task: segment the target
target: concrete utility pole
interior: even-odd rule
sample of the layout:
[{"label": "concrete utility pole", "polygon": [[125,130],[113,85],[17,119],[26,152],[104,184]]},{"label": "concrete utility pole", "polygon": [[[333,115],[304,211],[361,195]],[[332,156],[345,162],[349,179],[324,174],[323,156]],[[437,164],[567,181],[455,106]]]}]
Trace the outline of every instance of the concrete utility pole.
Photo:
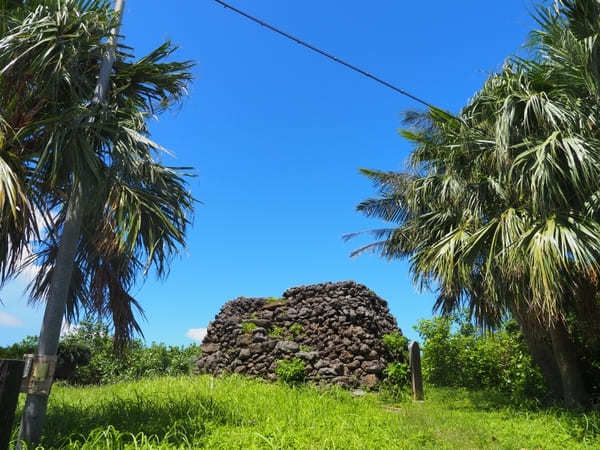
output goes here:
[{"label": "concrete utility pole", "polygon": [[[67,206],[67,212],[59,247],[54,273],[51,281],[49,297],[47,302],[40,333],[38,347],[33,360],[33,373],[42,374],[43,379],[36,380],[42,384],[47,385],[51,384],[54,373],[54,364],[58,348],[61,327],[66,308],[67,299],[73,268],[73,262],[81,230],[82,210],[82,195],[81,182],[76,182]],[[19,440],[25,442],[32,448],[31,444],[37,445],[40,440],[45,418],[49,393],[49,389],[32,389],[28,393],[20,427]],[[116,0],[114,10],[118,21],[116,26],[111,30],[108,40],[108,50],[102,62],[97,85],[91,102],[96,105],[105,102],[108,94],[110,77],[116,58],[116,46],[119,34],[125,0]]]}]

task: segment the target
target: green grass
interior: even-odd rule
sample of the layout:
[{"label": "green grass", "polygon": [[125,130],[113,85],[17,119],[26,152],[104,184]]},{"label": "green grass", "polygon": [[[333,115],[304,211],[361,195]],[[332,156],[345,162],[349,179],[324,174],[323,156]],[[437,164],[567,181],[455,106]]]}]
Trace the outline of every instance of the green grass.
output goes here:
[{"label": "green grass", "polygon": [[125,448],[303,449],[337,449],[504,448],[508,449],[533,448],[555,449],[600,448],[599,414],[572,413],[557,409],[522,410],[510,408],[499,398],[490,394],[454,389],[427,389],[425,403],[402,402],[394,405],[382,402],[375,393],[358,398],[340,389],[323,390],[312,387],[295,388],[235,376],[219,379],[208,376],[195,377],[168,377],[95,387],[54,386],[48,408],[48,418],[43,441],[44,448],[120,449]]}]

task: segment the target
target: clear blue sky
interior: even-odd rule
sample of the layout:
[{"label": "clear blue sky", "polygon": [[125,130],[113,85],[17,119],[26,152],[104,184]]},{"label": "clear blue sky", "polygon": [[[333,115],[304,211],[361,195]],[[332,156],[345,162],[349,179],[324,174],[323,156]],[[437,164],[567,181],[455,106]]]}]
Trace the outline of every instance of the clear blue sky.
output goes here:
[{"label": "clear blue sky", "polygon": [[[358,168],[401,169],[411,147],[398,136],[401,112],[421,106],[378,84],[278,36],[208,0],[184,1],[128,0],[122,30],[128,44],[141,56],[168,38],[181,47],[175,58],[195,60],[195,81],[182,108],[164,115],[152,127],[154,139],[177,154],[177,160],[165,163],[195,166],[197,175],[189,184],[195,197],[203,202],[196,210],[186,250],[173,264],[169,278],[162,283],[150,278],[133,292],[145,309],[148,320],[142,324],[146,340],[185,345],[194,341],[185,335],[191,329],[205,328],[226,301],[239,296],[279,296],[289,286],[327,281],[354,280],[365,284],[386,300],[405,335],[417,337],[412,328],[418,319],[431,316],[433,295],[419,292],[412,284],[406,261],[387,262],[372,254],[350,259],[349,252],[365,241],[342,242],[341,235],[382,225],[355,212],[356,204],[375,193],[369,182],[357,173]],[[431,2],[303,0],[230,0],[233,5],[252,13],[443,108],[456,112],[480,86],[490,71],[498,70],[507,55],[518,52],[533,24],[528,12],[532,5],[527,0]],[[0,346],[39,332],[42,311],[28,307],[22,293],[26,280],[20,279],[0,290]]]}]

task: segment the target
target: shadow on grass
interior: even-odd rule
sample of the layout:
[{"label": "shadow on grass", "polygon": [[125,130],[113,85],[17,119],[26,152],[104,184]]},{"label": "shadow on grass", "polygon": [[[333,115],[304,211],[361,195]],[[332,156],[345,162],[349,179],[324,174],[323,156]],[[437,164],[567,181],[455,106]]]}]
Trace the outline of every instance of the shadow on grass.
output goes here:
[{"label": "shadow on grass", "polygon": [[110,426],[125,434],[134,436],[143,433],[148,436],[157,436],[159,440],[167,439],[170,444],[179,445],[200,440],[208,435],[214,426],[225,425],[239,425],[242,419],[236,412],[210,397],[197,395],[184,397],[150,398],[138,394],[134,397],[124,398],[115,395],[91,405],[76,404],[64,402],[52,404],[48,412],[42,445],[47,448],[64,446],[71,440],[84,441],[93,430],[106,429]]},{"label": "shadow on grass", "polygon": [[497,411],[503,409],[507,409],[524,411],[559,410],[567,410],[550,398],[542,399],[531,397],[524,397],[518,398],[497,390],[483,390],[458,387],[432,387],[426,386],[425,392],[426,400],[429,392],[431,399],[438,403],[446,405],[449,409],[461,409],[485,412],[486,411]]}]

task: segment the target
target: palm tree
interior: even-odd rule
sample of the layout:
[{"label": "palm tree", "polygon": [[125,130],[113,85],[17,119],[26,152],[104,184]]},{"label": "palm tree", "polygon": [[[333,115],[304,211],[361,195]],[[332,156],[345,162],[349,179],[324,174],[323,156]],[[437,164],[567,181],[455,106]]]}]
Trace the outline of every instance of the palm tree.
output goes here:
[{"label": "palm tree", "polygon": [[[3,14],[6,31],[0,42],[0,86],[5,104],[0,110],[10,138],[8,146],[15,154],[13,172],[23,195],[11,196],[28,200],[29,209],[21,223],[13,221],[17,240],[8,240],[12,247],[0,254],[8,277],[18,271],[14,254],[36,229],[32,211],[40,211],[47,220],[49,239],[38,244],[37,256],[43,264],[31,290],[47,304],[37,354],[55,356],[60,326],[68,298],[71,312],[92,306],[101,314],[111,313],[122,336],[126,337],[139,328],[130,310],[137,303],[126,292],[135,280],[136,269],[155,267],[160,276],[167,272],[169,259],[184,242],[192,198],[185,188],[182,170],[160,166],[155,155],[163,149],[149,139],[146,119],[178,102],[186,92],[191,64],[161,62],[175,50],[168,42],[134,63],[124,49],[114,49],[119,20],[106,1],[65,0],[60,2],[40,0],[26,3],[13,15]],[[29,443],[39,441],[47,399],[46,395],[30,394],[27,399],[23,417],[20,438]],[[101,68],[110,78],[110,91],[101,83],[97,85],[98,69],[102,60],[110,61]],[[20,82],[26,103],[13,95]],[[75,260],[78,270],[71,270]]]},{"label": "palm tree", "polygon": [[[560,391],[569,405],[580,406],[588,401],[567,320],[574,316],[581,322],[589,321],[589,314],[598,317],[599,309],[595,296],[600,265],[600,230],[598,202],[600,191],[600,145],[598,100],[600,63],[595,46],[600,33],[600,6],[592,0],[563,0],[550,9],[539,8],[536,16],[540,29],[531,35],[532,59],[511,58],[500,73],[492,75],[460,115],[459,121],[434,108],[425,114],[410,114],[407,121],[416,127],[402,134],[416,145],[410,159],[410,171],[404,174],[364,171],[380,189],[380,197],[359,204],[359,212],[396,223],[395,227],[374,231],[377,241],[356,251],[373,250],[388,258],[409,258],[416,283],[436,287],[438,294],[435,308],[447,313],[466,303],[480,325],[494,327],[508,312],[517,318],[550,385],[556,387],[559,373]],[[552,345],[543,345],[546,336]]]}]

